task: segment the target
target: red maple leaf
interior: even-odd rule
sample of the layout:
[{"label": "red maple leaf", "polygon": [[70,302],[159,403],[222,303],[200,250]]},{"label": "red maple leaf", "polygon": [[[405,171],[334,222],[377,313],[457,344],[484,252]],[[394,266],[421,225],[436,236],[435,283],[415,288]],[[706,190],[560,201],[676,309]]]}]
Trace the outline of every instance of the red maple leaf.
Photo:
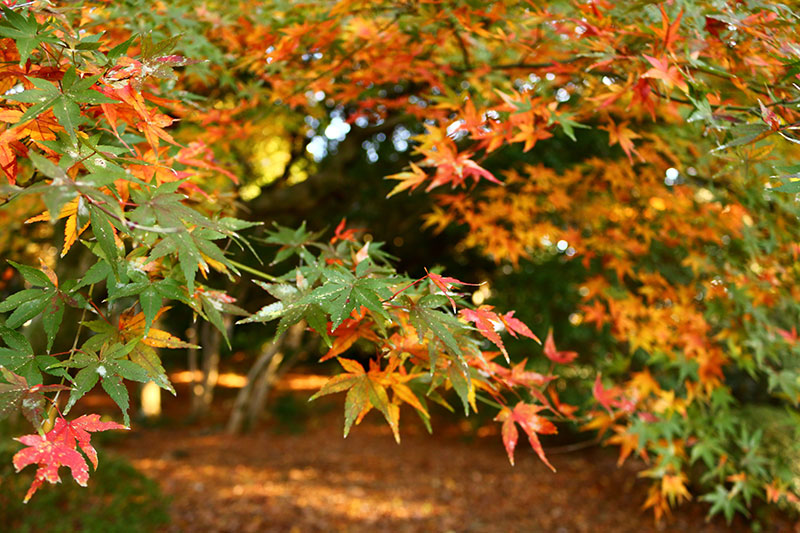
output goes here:
[{"label": "red maple leaf", "polygon": [[520,320],[513,316],[516,311],[510,311],[505,314],[499,316],[501,322],[505,325],[507,330],[513,337],[517,338],[517,334],[519,334],[532,339],[541,344],[540,339]]},{"label": "red maple leaf", "polygon": [[450,296],[450,291],[453,285],[471,285],[476,286],[480,284],[474,284],[461,281],[451,277],[441,276],[437,274],[428,272],[426,268],[427,277],[433,282],[436,287],[440,289],[447,298],[451,304],[455,313],[456,309],[456,305],[454,299]]},{"label": "red maple leaf", "polygon": [[126,430],[130,428],[115,422],[101,422],[99,414],[84,415],[70,422],[62,418],[57,419],[51,432],[57,434],[59,438],[67,443],[74,448],[76,444],[83,451],[96,470],[98,464],[97,453],[90,441],[91,437],[90,432],[98,432],[113,429],[122,429]]},{"label": "red maple leaf", "polygon": [[525,369],[527,363],[527,359],[523,359],[522,361],[511,368],[510,372],[502,367],[508,373],[504,380],[511,386],[524,386],[530,388],[541,386],[555,379],[555,376],[546,376],[534,371],[529,371]]},{"label": "red maple leaf", "polygon": [[347,241],[356,242],[355,236],[357,232],[362,231],[361,229],[351,228],[346,230],[346,217],[343,217],[335,229],[334,236],[330,238],[330,243],[334,244],[338,241]]},{"label": "red maple leaf", "polygon": [[507,360],[509,360],[509,355],[499,335],[495,329],[495,324],[501,323],[500,319],[496,313],[492,311],[493,306],[483,305],[474,310],[468,309],[463,309],[459,312],[465,320],[475,323],[479,333],[496,345],[501,351]]},{"label": "red maple leaf", "polygon": [[544,354],[552,361],[559,364],[570,364],[578,355],[578,353],[573,351],[557,351],[554,341],[552,329],[549,329],[544,345]]},{"label": "red maple leaf", "polygon": [[778,334],[789,344],[795,344],[798,340],[798,334],[796,329],[793,325],[791,331],[780,329],[777,330]]},{"label": "red maple leaf", "polygon": [[483,305],[474,310],[467,309],[463,309],[459,312],[463,318],[475,324],[482,335],[496,345],[501,351],[508,362],[510,360],[508,353],[499,335],[495,329],[495,325],[505,325],[511,335],[515,337],[519,334],[540,342],[539,340],[523,322],[513,317],[514,311],[510,311],[504,315],[499,315],[493,311],[493,306],[487,305]]},{"label": "red maple leaf", "polygon": [[602,384],[600,372],[598,373],[593,387],[593,394],[595,398],[603,407],[609,411],[611,411],[612,403],[614,399],[614,394],[613,396],[614,389],[605,389]]},{"label": "red maple leaf", "polygon": [[514,423],[519,424],[528,437],[530,444],[539,457],[551,470],[556,471],[547,459],[545,455],[537,434],[554,434],[558,431],[553,423],[537,414],[545,407],[520,402],[512,410],[505,406],[494,420],[502,422],[502,438],[511,464],[514,465],[514,451],[518,441],[518,431]]},{"label": "red maple leaf", "polygon": [[659,5],[662,18],[662,27],[660,32],[656,29],[656,33],[663,38],[664,50],[668,52],[672,51],[673,46],[680,36],[678,31],[683,13],[683,8],[678,14],[675,19],[671,24],[663,5]]},{"label": "red maple leaf", "polygon": [[762,119],[773,131],[777,131],[781,129],[780,117],[774,112],[763,104],[760,99],[758,101],[759,103]]},{"label": "red maple leaf", "polygon": [[549,394],[553,405],[555,410],[563,415],[567,418],[571,419],[575,419],[574,413],[578,410],[578,407],[570,404],[562,403],[556,391],[552,388],[549,388]]},{"label": "red maple leaf", "polygon": [[625,397],[621,388],[616,386],[607,389],[603,387],[601,374],[598,372],[593,388],[593,394],[598,403],[611,413],[613,408],[617,408],[631,414],[635,409],[635,401],[629,398]]},{"label": "red maple leaf", "polygon": [[27,446],[14,455],[13,464],[17,472],[29,465],[35,464],[39,467],[23,502],[27,502],[45,481],[55,484],[61,482],[58,470],[62,465],[70,468],[72,477],[80,485],[86,487],[89,476],[88,466],[83,456],[76,450],[77,445],[97,468],[97,452],[91,445],[89,432],[105,431],[111,429],[129,429],[125,426],[112,422],[101,422],[99,414],[83,415],[69,423],[63,418],[57,420],[52,430],[43,436],[36,434],[27,435],[14,439]]}]

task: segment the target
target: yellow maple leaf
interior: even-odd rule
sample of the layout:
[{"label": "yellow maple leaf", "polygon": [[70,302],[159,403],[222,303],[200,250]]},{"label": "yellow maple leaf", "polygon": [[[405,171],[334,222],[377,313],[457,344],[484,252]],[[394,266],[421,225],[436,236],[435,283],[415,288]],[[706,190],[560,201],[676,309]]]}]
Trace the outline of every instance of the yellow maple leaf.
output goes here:
[{"label": "yellow maple leaf", "polygon": [[[62,207],[57,218],[58,219],[66,218],[64,242],[60,256],[64,257],[80,235],[89,227],[90,223],[87,222],[82,228],[77,229],[77,216],[79,207],[80,197],[77,196]],[[26,224],[30,223],[47,221],[51,220],[50,212],[46,210],[39,215],[30,218],[25,221]]]},{"label": "yellow maple leaf", "polygon": [[387,198],[392,196],[407,189],[414,190],[426,180],[428,176],[421,168],[412,162],[410,164],[412,171],[410,172],[402,172],[387,176],[385,179],[397,180],[401,181],[388,193]]},{"label": "yellow maple leaf", "polygon": [[[196,346],[187,343],[165,331],[153,328],[150,328],[147,336],[143,337],[141,342],[146,345],[157,348],[169,348],[173,349],[182,348],[191,348]],[[120,318],[118,328],[119,330],[127,340],[143,334],[145,327],[145,319],[143,311],[133,315],[124,313]],[[164,312],[171,308],[168,306],[160,309],[156,314],[153,320],[154,323]]]}]

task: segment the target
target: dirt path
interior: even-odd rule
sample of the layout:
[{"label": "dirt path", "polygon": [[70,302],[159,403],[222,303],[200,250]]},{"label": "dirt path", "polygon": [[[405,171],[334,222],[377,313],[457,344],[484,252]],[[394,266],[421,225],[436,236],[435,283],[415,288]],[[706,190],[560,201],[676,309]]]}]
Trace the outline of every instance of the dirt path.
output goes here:
[{"label": "dirt path", "polygon": [[[553,474],[528,450],[519,449],[517,467],[510,467],[497,437],[477,438],[469,442],[455,432],[439,431],[433,436],[421,434],[410,424],[399,447],[377,419],[367,420],[345,440],[341,436],[341,413],[333,410],[319,419],[313,419],[302,434],[278,434],[269,428],[238,438],[184,427],[137,430],[115,445],[115,449],[132,459],[136,466],[161,482],[164,492],[172,498],[173,531],[198,532],[527,532],[701,532],[748,531],[741,522],[729,528],[722,522],[704,523],[704,509],[694,505],[684,506],[669,523],[655,527],[651,514],[640,510],[646,484],[635,476],[634,464],[617,469],[613,451],[595,449],[550,456],[559,473]],[[779,526],[771,526],[767,531],[781,531]]]}]

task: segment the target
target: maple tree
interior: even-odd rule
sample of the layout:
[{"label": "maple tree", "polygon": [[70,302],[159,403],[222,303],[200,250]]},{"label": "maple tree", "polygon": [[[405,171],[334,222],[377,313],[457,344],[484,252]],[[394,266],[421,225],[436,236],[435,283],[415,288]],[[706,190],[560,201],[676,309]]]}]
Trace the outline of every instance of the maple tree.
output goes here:
[{"label": "maple tree", "polygon": [[[766,447],[765,434],[739,414],[751,397],[796,411],[799,391],[795,355],[798,166],[787,166],[797,142],[798,15],[783,4],[691,1],[616,5],[610,2],[368,2],[359,0],[297,5],[266,1],[234,4],[175,2],[84,2],[74,5],[4,2],[0,24],[0,51],[2,219],[10,233],[0,240],[20,287],[1,302],[4,378],[2,413],[19,407],[19,394],[51,399],[50,416],[31,420],[40,434],[26,436],[15,466],[40,465],[30,494],[65,464],[81,484],[89,473],[76,445],[94,462],[93,449],[75,424],[89,431],[120,427],[82,417],[67,423],[68,410],[99,383],[128,419],[129,396],[124,381],[152,381],[173,393],[156,348],[191,349],[192,345],[153,325],[171,305],[183,304],[229,339],[224,314],[247,315],[232,296],[212,286],[217,276],[257,275],[274,302],[239,322],[277,322],[275,337],[303,321],[322,338],[345,372],[333,377],[317,395],[345,392],[345,434],[373,408],[384,416],[398,439],[400,405],[407,404],[429,423],[427,401],[448,404],[441,391],[453,389],[468,413],[480,401],[496,409],[504,444],[512,464],[520,426],[537,454],[551,468],[537,435],[555,433],[554,420],[576,420],[620,448],[621,462],[634,452],[650,462],[643,475],[654,479],[646,504],[659,517],[690,497],[689,476],[697,464],[704,472],[692,480],[714,514],[747,513],[753,499],[797,503],[797,482],[789,463]],[[436,231],[462,229],[462,245],[510,267],[557,257],[581,267],[579,322],[593,323],[609,357],[558,349],[549,330],[540,357],[513,361],[500,332],[539,341],[517,312],[463,298],[469,284],[435,270],[415,279],[399,274],[387,252],[341,221],[330,239],[305,228],[272,227],[263,240],[279,247],[271,266],[251,266],[233,251],[253,249],[244,232],[262,223],[243,214],[237,201],[296,192],[309,175],[316,145],[321,165],[355,129],[388,128],[408,167],[389,176],[387,210],[400,193],[430,192],[431,207],[422,224]],[[62,245],[31,268],[35,254],[9,234],[50,223]],[[269,176],[242,147],[263,140],[266,131],[286,144],[283,167]],[[40,315],[47,346],[35,349],[18,330]],[[581,410],[558,397],[581,374],[587,394]],[[367,367],[346,355],[357,342],[369,343],[375,355]],[[61,330],[66,312],[81,321],[71,342]],[[58,266],[78,254],[92,258],[83,271]],[[569,152],[569,164],[547,157],[555,147]],[[57,409],[61,387],[70,388],[63,417]],[[281,274],[276,266],[290,259],[295,263]],[[379,141],[366,140],[370,159]],[[759,391],[747,398],[742,382]],[[57,340],[68,350],[53,354]]]}]

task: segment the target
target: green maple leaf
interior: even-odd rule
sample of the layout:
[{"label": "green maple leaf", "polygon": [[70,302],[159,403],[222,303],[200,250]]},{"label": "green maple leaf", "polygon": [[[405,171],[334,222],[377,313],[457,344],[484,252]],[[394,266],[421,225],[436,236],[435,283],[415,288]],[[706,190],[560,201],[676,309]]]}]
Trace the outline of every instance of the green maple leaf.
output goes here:
[{"label": "green maple leaf", "polygon": [[51,35],[51,30],[44,25],[38,23],[35,16],[32,12],[26,17],[3,4],[0,4],[0,9],[3,15],[0,19],[0,36],[11,38],[15,41],[18,52],[20,56],[20,66],[24,65],[30,56],[31,52],[43,42],[54,43],[58,41]]},{"label": "green maple leaf", "polygon": [[126,344],[119,343],[106,345],[104,350],[99,354],[85,349],[80,352],[76,352],[70,360],[51,366],[79,369],[73,379],[74,384],[63,412],[68,413],[78,400],[94,388],[98,381],[102,380],[102,387],[121,409],[126,425],[130,425],[128,412],[129,402],[127,390],[122,382],[122,378],[145,383],[151,379],[146,369],[126,357],[139,345],[140,338],[137,337]]},{"label": "green maple leaf", "polygon": [[383,305],[383,300],[391,298],[392,294],[390,288],[393,284],[393,280],[386,278],[374,278],[366,277],[366,271],[369,266],[369,260],[364,260],[357,266],[355,275],[344,269],[326,269],[324,273],[326,281],[322,286],[314,290],[311,297],[319,300],[323,309],[330,314],[332,325],[330,329],[334,330],[354,311],[363,306],[386,320],[391,320]]},{"label": "green maple leaf", "polygon": [[280,318],[276,333],[276,339],[292,325],[302,320],[306,320],[311,327],[322,336],[328,346],[332,345],[327,330],[327,316],[321,305],[321,300],[313,296],[310,290],[299,291],[295,286],[284,283],[267,284],[259,281],[254,281],[278,300],[264,307],[248,318],[238,321],[237,324],[256,322],[268,322]]}]

